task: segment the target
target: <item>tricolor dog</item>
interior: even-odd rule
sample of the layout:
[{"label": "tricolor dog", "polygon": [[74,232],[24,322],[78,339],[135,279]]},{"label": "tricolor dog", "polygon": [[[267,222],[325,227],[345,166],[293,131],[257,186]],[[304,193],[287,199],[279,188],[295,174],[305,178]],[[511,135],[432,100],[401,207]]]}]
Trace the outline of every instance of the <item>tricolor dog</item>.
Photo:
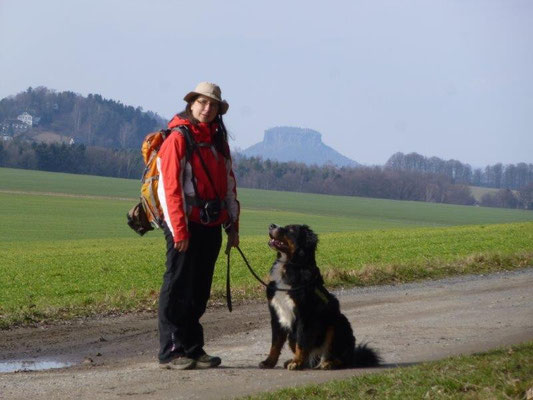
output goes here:
[{"label": "tricolor dog", "polygon": [[338,299],[324,287],[324,282],[315,260],[315,253],[318,241],[316,234],[307,225],[290,225],[282,227],[273,224],[269,228],[269,246],[278,253],[270,272],[270,281],[266,291],[271,316],[272,342],[268,357],[259,364],[260,368],[272,368],[277,364],[280,353],[287,339],[294,356],[283,365],[291,371],[306,368],[328,369],[377,366],[380,360],[378,354],[366,345],[357,345],[349,320],[341,313]]}]

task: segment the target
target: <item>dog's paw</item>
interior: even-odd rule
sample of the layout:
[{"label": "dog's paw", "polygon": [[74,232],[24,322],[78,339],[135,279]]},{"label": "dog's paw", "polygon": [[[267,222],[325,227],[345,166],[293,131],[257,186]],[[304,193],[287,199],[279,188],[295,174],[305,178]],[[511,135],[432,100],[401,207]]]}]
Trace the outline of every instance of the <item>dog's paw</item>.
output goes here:
[{"label": "dog's paw", "polygon": [[270,369],[275,367],[276,363],[268,358],[263,361],[259,363],[259,368],[264,369]]},{"label": "dog's paw", "polygon": [[330,370],[334,369],[334,366],[332,361],[321,361],[315,368],[315,369],[326,370]]},{"label": "dog's paw", "polygon": [[288,362],[286,366],[287,370],[299,370],[303,369],[303,364],[290,360],[290,362]]},{"label": "dog's paw", "polygon": [[322,360],[315,368],[315,369],[326,370],[331,370],[338,369],[343,367],[343,365],[341,361],[337,359],[332,359],[334,360]]}]

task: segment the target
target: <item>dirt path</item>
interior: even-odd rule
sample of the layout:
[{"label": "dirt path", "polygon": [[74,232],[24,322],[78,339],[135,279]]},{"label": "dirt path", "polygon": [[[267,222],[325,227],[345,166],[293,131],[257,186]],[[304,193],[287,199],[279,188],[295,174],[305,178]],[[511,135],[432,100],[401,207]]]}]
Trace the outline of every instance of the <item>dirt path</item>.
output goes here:
[{"label": "dirt path", "polygon": [[[223,363],[218,369],[198,371],[179,371],[161,370],[156,366],[157,335],[155,315],[133,315],[86,320],[68,324],[0,331],[0,365],[8,360],[40,359],[75,363],[73,367],[45,371],[0,373],[0,399],[121,399],[214,399],[227,398],[285,387],[325,381],[370,372],[366,370],[317,371],[289,372],[279,366],[272,370],[259,370],[256,365],[266,356],[270,341],[267,303],[236,305],[231,315],[225,308],[212,309],[203,317],[208,351],[222,357]],[[387,367],[443,358],[455,354],[474,352],[533,339],[533,267],[518,272],[456,278],[415,284],[338,291],[342,309],[351,321],[358,340],[368,342],[380,351]],[[281,359],[289,358],[286,350]]]}]

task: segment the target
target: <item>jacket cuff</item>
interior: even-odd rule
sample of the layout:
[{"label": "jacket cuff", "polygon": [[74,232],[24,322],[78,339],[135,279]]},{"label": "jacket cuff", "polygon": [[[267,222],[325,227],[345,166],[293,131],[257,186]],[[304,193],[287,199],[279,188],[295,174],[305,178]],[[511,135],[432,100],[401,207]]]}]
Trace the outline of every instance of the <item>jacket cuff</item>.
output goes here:
[{"label": "jacket cuff", "polygon": [[173,237],[174,243],[177,243],[184,240],[189,239],[189,235],[188,232],[182,232],[180,233],[176,233]]}]

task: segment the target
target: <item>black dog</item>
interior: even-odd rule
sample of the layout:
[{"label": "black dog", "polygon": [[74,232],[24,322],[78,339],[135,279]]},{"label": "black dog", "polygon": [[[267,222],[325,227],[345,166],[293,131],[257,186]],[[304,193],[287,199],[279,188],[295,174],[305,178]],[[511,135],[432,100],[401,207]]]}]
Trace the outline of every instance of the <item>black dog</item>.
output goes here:
[{"label": "black dog", "polygon": [[289,345],[294,354],[294,358],[285,362],[284,367],[290,370],[309,368],[328,369],[377,366],[380,361],[378,354],[366,345],[357,345],[349,320],[341,313],[338,299],[326,289],[315,259],[315,252],[318,241],[316,234],[306,225],[290,225],[283,227],[271,225],[269,229],[270,240],[268,245],[277,252],[277,258],[270,271],[270,280],[267,290],[267,295],[271,317],[272,343],[269,356],[258,365],[262,368],[272,368],[276,365],[284,343],[288,339]]}]

